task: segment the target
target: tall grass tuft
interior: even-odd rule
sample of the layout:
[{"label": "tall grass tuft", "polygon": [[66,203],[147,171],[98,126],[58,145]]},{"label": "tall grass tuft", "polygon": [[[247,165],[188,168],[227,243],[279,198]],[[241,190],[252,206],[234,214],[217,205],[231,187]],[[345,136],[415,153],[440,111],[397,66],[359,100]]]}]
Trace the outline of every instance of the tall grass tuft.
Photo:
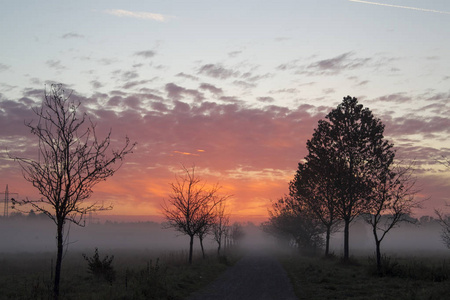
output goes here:
[{"label": "tall grass tuft", "polygon": [[392,277],[396,277],[415,280],[425,280],[435,282],[441,282],[450,279],[450,264],[445,260],[441,262],[433,263],[423,261],[423,259],[415,258],[408,259],[401,262],[398,260],[386,255],[383,255],[381,261],[381,270],[378,272],[375,258],[371,257],[369,259],[368,269],[370,274],[373,275]]}]

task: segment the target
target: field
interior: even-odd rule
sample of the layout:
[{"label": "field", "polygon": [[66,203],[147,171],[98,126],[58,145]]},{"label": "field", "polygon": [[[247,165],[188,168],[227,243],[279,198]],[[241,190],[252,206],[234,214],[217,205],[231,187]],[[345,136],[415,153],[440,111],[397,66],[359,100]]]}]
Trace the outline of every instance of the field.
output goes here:
[{"label": "field", "polygon": [[[61,287],[61,299],[182,299],[213,280],[231,264],[236,261],[236,257],[232,258],[223,256],[219,258],[212,252],[204,261],[197,253],[193,265],[187,265],[187,252],[171,252],[159,253],[135,250],[117,251],[113,253],[103,253],[99,250],[100,260],[106,255],[114,254],[113,266],[115,270],[115,279],[110,283],[102,277],[96,277],[88,272],[88,265],[81,252],[69,252],[64,259]],[[0,254],[0,299],[50,299],[52,284],[51,278],[52,274],[53,254],[49,253],[24,253],[10,254]],[[91,257],[93,253],[85,253]]]},{"label": "field", "polygon": [[[61,299],[182,299],[211,282],[243,255],[237,251],[219,259],[215,253],[216,245],[208,239],[209,257],[203,261],[198,250],[198,240],[193,247],[196,251],[193,266],[187,265],[188,238],[161,228],[160,224],[145,222],[141,223],[116,223],[94,224],[82,228],[72,227],[70,234],[69,250],[64,257],[61,286]],[[450,261],[449,252],[439,240],[439,227],[428,226],[416,227],[405,227],[389,236],[383,248],[389,256],[385,257],[383,273],[381,277],[375,272],[370,236],[363,227],[352,226],[353,243],[351,249],[354,256],[348,264],[341,263],[339,255],[329,258],[302,256],[290,250],[282,252],[278,246],[288,247],[266,237],[255,225],[246,227],[247,234],[241,244],[242,248],[251,252],[257,249],[271,248],[287,271],[299,299],[445,299],[450,293]],[[0,222],[0,238],[3,242],[0,246],[0,299],[48,299],[51,294],[55,249],[53,224],[46,221],[11,220]],[[114,254],[112,265],[115,271],[114,279],[94,276],[88,272],[88,264],[81,254],[93,257],[95,246],[99,249],[100,259]],[[340,236],[336,235],[332,241],[333,249],[337,254],[342,249]]]},{"label": "field", "polygon": [[349,263],[343,263],[340,258],[336,257],[329,258],[307,257],[295,254],[281,256],[280,260],[287,271],[299,299],[446,299],[450,293],[450,261],[442,257],[428,257],[424,256],[412,257],[384,257],[384,267],[381,276],[377,274],[374,260],[367,256],[352,257]]}]

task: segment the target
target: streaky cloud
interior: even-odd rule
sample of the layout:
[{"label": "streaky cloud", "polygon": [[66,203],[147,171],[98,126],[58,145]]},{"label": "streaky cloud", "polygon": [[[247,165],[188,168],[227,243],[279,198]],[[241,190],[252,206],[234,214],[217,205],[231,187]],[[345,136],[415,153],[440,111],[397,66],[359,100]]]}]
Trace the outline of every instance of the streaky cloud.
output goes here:
[{"label": "streaky cloud", "polygon": [[449,14],[450,16],[450,12],[422,8],[406,6],[397,5],[382,3],[368,1],[358,0],[349,0],[347,1],[360,3],[367,4],[382,6],[385,6],[390,7],[407,9],[421,11],[435,13],[445,14]]},{"label": "streaky cloud", "polygon": [[140,12],[130,11],[119,9],[113,9],[109,10],[105,10],[104,12],[108,14],[120,17],[130,17],[140,19],[144,19],[156,21],[161,22],[165,22],[174,17],[166,15],[154,13],[146,12]]}]

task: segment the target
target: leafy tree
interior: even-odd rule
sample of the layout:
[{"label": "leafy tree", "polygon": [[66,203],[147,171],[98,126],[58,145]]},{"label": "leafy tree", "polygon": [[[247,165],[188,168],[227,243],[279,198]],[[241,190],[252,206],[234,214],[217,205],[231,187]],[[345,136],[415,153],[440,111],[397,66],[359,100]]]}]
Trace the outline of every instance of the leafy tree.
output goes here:
[{"label": "leafy tree", "polygon": [[413,222],[414,219],[409,218],[413,208],[420,208],[420,202],[415,200],[415,196],[418,191],[414,188],[415,184],[415,180],[412,176],[412,171],[411,167],[405,167],[397,166],[392,170],[387,170],[379,179],[378,183],[373,190],[373,199],[369,210],[364,216],[365,221],[371,225],[376,247],[376,259],[378,272],[381,272],[382,267],[381,262],[381,243],[388,232],[402,222]]},{"label": "leafy tree", "polygon": [[337,192],[331,170],[331,167],[327,167],[328,161],[319,156],[323,161],[319,161],[312,155],[305,157],[306,163],[298,163],[298,169],[293,181],[290,184],[290,194],[294,201],[295,201],[306,210],[315,218],[321,221],[326,230],[325,245],[325,256],[329,255],[329,247],[331,234],[339,228],[339,218],[336,208]]},{"label": "leafy tree", "polygon": [[172,228],[190,237],[189,256],[189,263],[192,264],[193,243],[194,237],[214,223],[215,216],[214,211],[215,207],[225,200],[228,196],[219,196],[218,192],[220,188],[217,184],[209,188],[206,185],[200,178],[196,176],[194,166],[191,171],[183,166],[184,176],[180,177],[177,176],[175,182],[170,184],[172,191],[167,202],[165,201],[162,207],[162,211],[167,221],[167,227]]},{"label": "leafy tree", "polygon": [[319,162],[325,162],[322,174],[326,174],[332,184],[336,200],[334,208],[344,223],[344,261],[349,259],[349,226],[356,216],[366,212],[372,204],[371,192],[378,182],[379,175],[389,168],[390,159],[394,154],[391,143],[383,139],[384,126],[380,120],[374,117],[371,111],[358,103],[357,99],[347,96],[337,108],[333,110],[326,116],[326,120],[320,120],[311,140],[308,141],[309,156]]},{"label": "leafy tree", "polygon": [[296,200],[290,197],[284,197],[273,203],[272,208],[269,212],[269,221],[263,224],[263,230],[268,233],[280,238],[294,241],[301,251],[307,253],[313,253],[323,245],[323,240],[322,235],[324,232],[324,227],[322,223],[312,215],[310,211],[301,206]]},{"label": "leafy tree", "polygon": [[18,204],[29,204],[38,212],[43,213],[56,223],[57,231],[57,255],[55,267],[54,286],[53,292],[55,300],[59,298],[59,287],[63,254],[64,229],[68,221],[83,226],[82,220],[88,212],[103,209],[105,207],[94,204],[82,205],[91,196],[93,187],[98,183],[105,180],[114,174],[120,166],[116,164],[121,162],[127,154],[131,153],[134,146],[127,137],[123,147],[116,150],[110,150],[111,132],[102,140],[97,137],[94,125],[85,114],[78,114],[79,103],[70,100],[65,96],[62,85],[51,85],[50,93],[46,92],[41,108],[34,110],[39,120],[35,123],[31,122],[25,124],[38,139],[38,159],[19,157],[13,157],[21,166],[25,179],[38,189],[43,198],[37,201],[29,200],[23,200]]}]

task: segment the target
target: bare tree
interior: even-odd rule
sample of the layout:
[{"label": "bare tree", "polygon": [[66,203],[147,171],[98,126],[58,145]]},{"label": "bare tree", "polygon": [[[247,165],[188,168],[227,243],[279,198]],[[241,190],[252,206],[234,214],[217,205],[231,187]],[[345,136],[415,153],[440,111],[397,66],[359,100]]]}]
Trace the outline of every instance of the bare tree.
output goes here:
[{"label": "bare tree", "polygon": [[217,184],[208,188],[195,173],[195,167],[189,170],[183,166],[184,176],[177,176],[175,182],[170,184],[172,191],[167,202],[165,200],[161,210],[167,221],[167,227],[172,228],[190,237],[189,258],[189,263],[192,264],[193,243],[194,237],[207,227],[214,222],[214,210],[216,206],[227,198],[226,196],[219,196],[218,192],[220,188]]},{"label": "bare tree", "polygon": [[439,224],[440,224],[442,228],[441,235],[442,241],[446,246],[446,247],[450,249],[450,216],[445,214],[438,210],[435,210],[435,212],[438,217]]},{"label": "bare tree", "polygon": [[411,166],[407,167],[396,166],[393,170],[387,170],[383,176],[380,176],[378,184],[373,190],[373,200],[371,203],[370,210],[364,216],[365,221],[371,225],[376,247],[376,252],[377,270],[381,273],[381,243],[388,232],[402,222],[412,222],[410,216],[412,209],[420,207],[420,201],[415,200],[415,195],[419,192],[415,187],[416,180],[412,176],[413,171]]},{"label": "bare tree", "polygon": [[216,206],[215,211],[215,220],[212,226],[212,231],[214,240],[216,241],[218,245],[217,254],[220,255],[221,248],[223,239],[226,239],[226,234],[229,224],[229,215],[226,211],[226,204],[225,202],[221,202],[220,204]]},{"label": "bare tree", "polygon": [[[450,249],[450,215],[444,213],[436,209],[435,208],[435,212],[438,217],[439,221],[439,225],[440,224],[442,228],[441,237],[444,244]],[[450,170],[450,158],[443,156],[438,162],[445,166],[446,168]],[[447,207],[450,206],[449,204],[446,204]]]},{"label": "bare tree", "polygon": [[111,132],[102,140],[97,138],[95,126],[85,114],[78,114],[80,104],[70,100],[65,96],[62,85],[52,85],[48,94],[46,90],[42,106],[34,111],[38,117],[37,123],[30,122],[25,124],[39,140],[37,159],[11,156],[14,160],[18,161],[23,171],[24,178],[36,187],[43,198],[37,201],[23,200],[19,204],[30,204],[36,211],[44,213],[57,225],[57,256],[55,270],[53,295],[55,300],[59,298],[59,287],[63,254],[64,238],[64,227],[68,221],[83,226],[82,220],[89,211],[96,211],[105,208],[94,203],[83,205],[85,200],[91,196],[93,186],[113,175],[126,155],[132,152],[134,145],[126,138],[125,145],[117,150],[109,150]]},{"label": "bare tree", "polygon": [[203,242],[204,238],[209,234],[211,230],[216,218],[214,210],[209,213],[208,214],[209,207],[203,207],[202,210],[204,210],[201,214],[207,215],[211,216],[209,218],[205,218],[204,221],[204,226],[201,227],[198,231],[196,235],[199,239],[203,259],[206,258]]},{"label": "bare tree", "polygon": [[230,228],[230,237],[233,245],[236,245],[244,238],[245,234],[242,223],[236,222],[232,224],[232,225]]}]

